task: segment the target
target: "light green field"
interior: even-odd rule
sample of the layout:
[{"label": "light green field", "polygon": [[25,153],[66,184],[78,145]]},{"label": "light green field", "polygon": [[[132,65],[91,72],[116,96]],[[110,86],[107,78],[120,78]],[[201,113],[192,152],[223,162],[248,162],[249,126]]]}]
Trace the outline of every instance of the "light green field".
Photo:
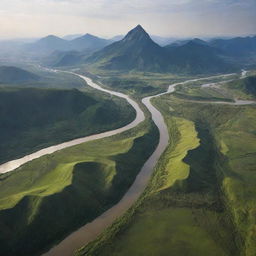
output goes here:
[{"label": "light green field", "polygon": [[[61,151],[48,156],[45,156],[39,159],[33,161],[21,167],[16,171],[15,175],[11,173],[9,178],[1,180],[1,186],[0,191],[1,195],[0,202],[0,210],[14,207],[24,196],[37,196],[44,197],[59,192],[72,183],[73,171],[76,164],[83,162],[95,162],[104,164],[106,167],[105,171],[106,185],[112,180],[115,174],[115,162],[108,158],[112,156],[127,152],[132,146],[135,138],[143,136],[143,131],[131,137],[118,140],[107,139],[107,141],[101,140],[94,142],[90,142]],[[18,184],[14,181],[19,180]],[[108,147],[105,146],[107,142]]]},{"label": "light green field", "polygon": [[[176,255],[192,256],[205,255],[205,251],[210,256],[222,256],[227,255],[223,249],[218,246],[207,231],[198,226],[194,211],[186,208],[173,208],[169,207],[161,210],[155,209],[151,209],[151,211],[146,211],[141,214],[136,215],[133,221],[133,225],[129,228],[121,235],[115,241],[113,246],[106,249],[98,255],[128,256],[133,255],[147,255],[151,256],[162,255],[169,255],[178,256]],[[207,212],[201,212],[202,217],[206,219],[214,219],[215,217],[211,212],[205,211]]]},{"label": "light green field", "polygon": [[[193,122],[180,118],[173,118],[172,122],[175,122],[178,129],[179,135],[179,141],[175,147],[168,155],[168,161],[165,167],[165,172],[160,178],[163,182],[163,186],[158,189],[159,191],[166,189],[170,187],[178,180],[182,180],[187,178],[189,174],[189,170],[190,168],[188,164],[184,163],[183,159],[184,159],[188,151],[193,149],[199,146],[199,141],[197,137],[197,133],[194,126]],[[170,126],[174,124],[171,123]]]}]

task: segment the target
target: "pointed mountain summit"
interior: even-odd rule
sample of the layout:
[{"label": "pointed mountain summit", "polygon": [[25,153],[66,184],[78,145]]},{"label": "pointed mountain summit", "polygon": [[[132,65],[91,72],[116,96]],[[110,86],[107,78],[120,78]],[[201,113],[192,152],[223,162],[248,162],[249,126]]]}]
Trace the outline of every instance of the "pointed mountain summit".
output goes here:
[{"label": "pointed mountain summit", "polygon": [[134,41],[132,40],[143,41],[150,40],[152,41],[149,35],[143,28],[141,25],[137,25],[135,28],[128,32],[126,36],[123,39],[123,41]]},{"label": "pointed mountain summit", "polygon": [[121,40],[110,45],[95,53],[87,59],[88,63],[104,69],[125,70],[129,71],[130,70],[146,71],[161,72],[166,70],[168,62],[166,51],[167,50],[161,47],[152,40],[147,32],[143,29],[141,25],[135,26],[135,28],[128,32],[126,36]]}]

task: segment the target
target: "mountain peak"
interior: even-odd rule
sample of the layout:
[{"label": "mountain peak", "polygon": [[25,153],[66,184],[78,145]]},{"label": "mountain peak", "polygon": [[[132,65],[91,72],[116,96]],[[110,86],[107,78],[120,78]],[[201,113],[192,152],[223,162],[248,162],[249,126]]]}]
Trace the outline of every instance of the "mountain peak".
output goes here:
[{"label": "mountain peak", "polygon": [[126,41],[136,40],[138,41],[147,40],[151,40],[150,36],[149,35],[143,28],[141,25],[137,25],[137,26],[128,32],[126,36],[125,36],[123,40]]},{"label": "mountain peak", "polygon": [[137,30],[144,31],[145,33],[145,31],[141,25],[139,24],[132,30]]},{"label": "mountain peak", "polygon": [[54,35],[49,35],[43,38],[41,39],[62,39]]},{"label": "mountain peak", "polygon": [[65,41],[65,40],[58,37],[54,35],[49,35],[47,36],[42,38],[37,41],[38,42],[50,42],[61,41]]},{"label": "mountain peak", "polygon": [[97,37],[89,33],[87,33],[83,36],[86,37]]}]

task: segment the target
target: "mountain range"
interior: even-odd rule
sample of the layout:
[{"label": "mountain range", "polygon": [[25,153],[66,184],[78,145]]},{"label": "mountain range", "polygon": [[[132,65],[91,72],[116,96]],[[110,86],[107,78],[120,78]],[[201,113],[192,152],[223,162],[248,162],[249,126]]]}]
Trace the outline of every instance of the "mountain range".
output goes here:
[{"label": "mountain range", "polygon": [[55,59],[51,59],[51,63],[46,63],[55,66],[74,66],[80,64],[86,64],[89,66],[100,69],[109,70],[129,71],[156,72],[201,73],[212,73],[229,72],[237,70],[245,65],[241,61],[241,56],[248,59],[250,58],[251,64],[256,64],[256,37],[237,38],[229,39],[218,39],[207,42],[197,38],[190,40],[177,41],[166,46],[161,46],[154,42],[146,31],[139,25],[127,33],[125,37],[118,41],[110,43],[104,47],[100,48],[104,43],[100,44],[98,50],[91,50],[87,51],[62,53],[57,55]]},{"label": "mountain range", "polygon": [[112,44],[93,54],[85,61],[90,64],[95,64],[101,68],[105,69],[124,70],[139,70],[156,72],[167,71],[168,69],[168,62],[167,51],[154,42],[150,37],[140,25],[139,25],[132,30],[121,40]]},{"label": "mountain range", "polygon": [[49,54],[55,53],[55,51],[61,52],[76,51],[85,51],[89,50],[91,52],[102,48],[113,42],[112,40],[108,40],[94,36],[90,34],[85,34],[85,35],[68,40],[52,35],[42,38],[36,41],[36,42],[25,44],[23,48],[25,52],[27,52],[30,54],[34,54],[44,56],[51,55]]},{"label": "mountain range", "polygon": [[[5,58],[11,52],[14,57],[38,60],[45,65],[57,67],[64,66],[76,66],[82,64],[99,69],[109,70],[126,71],[158,72],[199,73],[217,73],[234,71],[241,68],[247,68],[252,66],[256,66],[256,36],[248,37],[241,37],[225,39],[217,39],[206,41],[197,38],[186,40],[180,40],[173,42],[173,39],[150,36],[139,24],[125,36],[121,35],[108,40],[89,34],[81,35],[72,35],[62,38],[51,35],[30,43],[20,44],[16,48],[16,52],[14,44],[11,51],[7,49],[1,53],[1,46],[0,50],[1,56]],[[163,46],[169,39],[173,43]],[[156,41],[162,42],[157,45]]]},{"label": "mountain range", "polygon": [[143,28],[139,25],[132,30],[120,41],[114,43],[92,54],[85,62],[98,68],[110,70],[124,70],[128,71],[132,70],[152,72],[175,72],[198,73],[206,73],[227,72],[234,68],[221,57],[221,51],[210,46],[202,40],[196,39],[176,45],[172,44],[165,47],[160,46],[154,42]]}]

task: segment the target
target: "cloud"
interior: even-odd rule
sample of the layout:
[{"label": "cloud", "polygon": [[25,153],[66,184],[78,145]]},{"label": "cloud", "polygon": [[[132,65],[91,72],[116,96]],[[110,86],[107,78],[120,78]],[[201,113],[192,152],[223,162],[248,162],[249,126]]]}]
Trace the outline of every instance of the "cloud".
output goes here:
[{"label": "cloud", "polygon": [[72,33],[83,33],[88,32],[96,34],[115,34],[124,33],[133,26],[140,22],[151,33],[166,35],[195,35],[256,33],[254,26],[256,23],[256,0],[149,0],[11,0],[1,0],[0,14],[0,35],[41,35],[48,32],[57,34]]}]

